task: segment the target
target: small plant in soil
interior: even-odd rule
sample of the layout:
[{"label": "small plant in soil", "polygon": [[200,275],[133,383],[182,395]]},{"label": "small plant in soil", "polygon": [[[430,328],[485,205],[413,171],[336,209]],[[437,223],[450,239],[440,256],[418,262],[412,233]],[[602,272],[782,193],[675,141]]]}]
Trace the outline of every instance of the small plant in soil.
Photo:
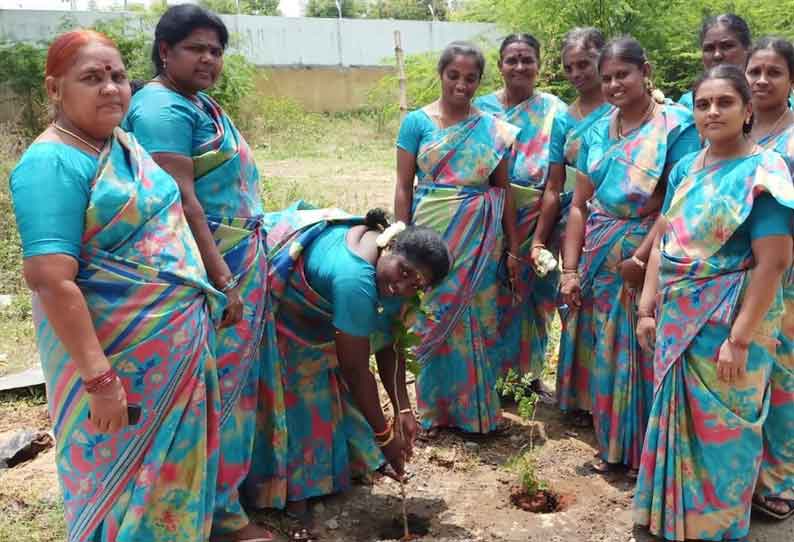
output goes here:
[{"label": "small plant in soil", "polygon": [[532,390],[532,381],[536,378],[531,372],[520,376],[518,372],[511,368],[505,376],[500,376],[497,380],[496,385],[496,389],[500,396],[514,401],[517,406],[517,412],[524,420],[531,421],[534,417],[538,397]]},{"label": "small plant in soil", "polygon": [[546,482],[540,479],[537,474],[537,466],[534,456],[531,451],[525,453],[514,460],[512,467],[517,472],[519,485],[512,490],[510,496],[511,504],[523,510],[536,513],[548,513],[560,511],[566,507],[569,500],[551,490]]}]

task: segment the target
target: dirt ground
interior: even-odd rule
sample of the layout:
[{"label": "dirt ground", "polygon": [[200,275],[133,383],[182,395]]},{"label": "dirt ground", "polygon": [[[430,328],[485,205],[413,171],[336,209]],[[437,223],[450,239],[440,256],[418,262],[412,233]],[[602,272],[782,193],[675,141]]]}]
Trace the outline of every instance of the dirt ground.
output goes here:
[{"label": "dirt ground", "polygon": [[[526,423],[506,409],[506,417],[514,423],[505,435],[485,440],[467,440],[456,434],[443,433],[432,443],[420,442],[409,468],[412,476],[407,486],[407,509],[416,532],[426,530],[424,541],[447,542],[482,541],[507,542],[541,541],[552,542],[641,542],[653,539],[632,529],[631,512],[632,484],[621,472],[605,477],[590,472],[587,466],[595,451],[593,431],[572,428],[554,407],[539,406],[534,423]],[[379,476],[370,482],[358,485],[346,493],[314,501],[315,534],[327,542],[369,542],[393,540],[401,535],[401,506],[399,486],[390,479]],[[570,504],[564,511],[548,514],[535,514],[519,510],[510,503],[509,494],[517,482],[515,472],[509,466],[510,459],[529,448],[530,434],[534,442],[539,476],[551,488],[569,498]],[[15,498],[15,506],[25,509],[27,499],[54,503],[60,498],[54,466],[54,451],[49,451],[32,461],[0,474],[0,499]],[[791,542],[794,538],[794,519],[783,523],[773,523],[754,517],[749,542]],[[47,428],[46,407],[39,405],[0,419],[0,433],[21,426]],[[267,512],[255,514],[256,519],[277,531],[285,541],[291,525],[280,513]],[[11,542],[0,533],[0,540]],[[43,537],[38,540],[60,540]]]}]

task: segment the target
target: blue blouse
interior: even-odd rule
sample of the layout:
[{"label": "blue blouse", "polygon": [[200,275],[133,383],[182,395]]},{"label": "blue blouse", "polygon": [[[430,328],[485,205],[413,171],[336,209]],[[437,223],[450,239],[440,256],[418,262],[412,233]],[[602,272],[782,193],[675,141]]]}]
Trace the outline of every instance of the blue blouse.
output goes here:
[{"label": "blue blouse", "polygon": [[89,203],[91,183],[96,173],[98,163],[96,158],[75,147],[57,142],[43,141],[30,145],[10,175],[10,187],[18,229],[21,237],[24,257],[51,254],[66,254],[76,258],[80,255],[86,210]]},{"label": "blue blouse", "polygon": [[380,298],[377,289],[375,267],[354,252],[348,247],[346,238],[350,225],[338,225],[329,227],[317,237],[305,251],[304,268],[308,282],[315,291],[332,304],[333,324],[336,329],[353,336],[366,337],[377,331],[390,335],[392,322],[401,309],[403,299],[398,297],[388,297]]}]

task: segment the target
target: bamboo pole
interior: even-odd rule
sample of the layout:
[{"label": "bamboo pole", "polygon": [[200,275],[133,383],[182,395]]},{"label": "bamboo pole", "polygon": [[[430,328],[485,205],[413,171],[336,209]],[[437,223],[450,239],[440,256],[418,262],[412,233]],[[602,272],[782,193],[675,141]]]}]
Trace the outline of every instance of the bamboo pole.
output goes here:
[{"label": "bamboo pole", "polygon": [[401,34],[399,30],[395,30],[394,35],[395,53],[397,65],[399,86],[399,97],[400,119],[402,121],[406,115],[408,110],[407,99],[406,80],[404,62],[404,55],[401,42]]}]

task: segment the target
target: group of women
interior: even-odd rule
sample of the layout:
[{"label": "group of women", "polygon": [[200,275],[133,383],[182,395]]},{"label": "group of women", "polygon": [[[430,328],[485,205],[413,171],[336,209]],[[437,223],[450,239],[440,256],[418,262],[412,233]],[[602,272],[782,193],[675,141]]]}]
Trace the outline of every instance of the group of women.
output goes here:
[{"label": "group of women", "polygon": [[794,79],[794,47],[784,39],[764,38],[752,43],[747,23],[734,14],[707,18],[700,34],[705,72],[677,104],[653,87],[651,66],[640,43],[628,36],[607,42],[595,28],[573,29],[563,40],[562,65],[579,96],[569,105],[534,88],[541,59],[539,42],[529,34],[510,35],[500,45],[498,66],[505,85],[495,93],[474,98],[486,62],[478,49],[460,41],[449,45],[439,59],[441,98],[404,118],[397,140],[396,216],[403,221],[431,227],[443,236],[454,258],[448,278],[423,296],[423,311],[415,327],[422,333],[416,403],[429,439],[438,428],[450,427],[465,432],[488,433],[501,429],[496,380],[511,370],[526,376],[542,401],[550,394],[542,384],[549,325],[558,310],[563,326],[558,359],[556,399],[572,423],[593,425],[599,450],[590,467],[601,474],[619,469],[636,482],[635,523],[668,540],[735,540],[748,535],[751,507],[780,520],[794,514],[794,306],[791,282],[794,204],[791,90]]},{"label": "group of women", "polygon": [[[316,209],[301,201],[278,213],[264,213],[257,169],[245,140],[221,107],[205,93],[221,73],[228,32],[220,18],[200,7],[188,3],[170,8],[157,24],[152,55],[156,76],[133,95],[119,51],[107,36],[83,29],[62,34],[48,48],[45,84],[54,112],[53,122],[26,151],[11,176],[12,198],[23,247],[25,280],[33,291],[38,343],[58,445],[57,459],[70,541],[196,540],[262,542],[273,539],[242,507],[283,508],[303,522],[292,538],[309,540],[307,499],[345,490],[355,475],[379,469],[400,480],[420,429],[410,403],[399,336],[418,334],[417,407],[426,439],[443,428],[486,434],[502,429],[496,379],[511,372],[531,375],[533,391],[547,403],[556,400],[542,382],[551,321],[558,311],[563,322],[555,398],[576,423],[594,423],[599,452],[591,467],[601,473],[623,466],[636,480],[635,521],[665,539],[729,540],[747,535],[751,504],[780,519],[794,512],[794,288],[790,285],[794,226],[794,118],[788,99],[794,76],[794,47],[783,39],[765,38],[752,45],[746,23],[732,14],[706,20],[701,35],[705,73],[695,84],[688,105],[673,104],[653,89],[651,67],[636,39],[605,40],[595,28],[576,29],[566,34],[561,55],[566,75],[579,94],[571,105],[535,88],[541,57],[541,44],[529,34],[510,35],[498,50],[503,89],[475,99],[486,61],[476,46],[451,43],[439,57],[440,98],[404,118],[398,137],[394,225],[377,209],[360,218],[338,209]],[[372,352],[391,405],[391,420],[383,412],[369,359]]]}]

